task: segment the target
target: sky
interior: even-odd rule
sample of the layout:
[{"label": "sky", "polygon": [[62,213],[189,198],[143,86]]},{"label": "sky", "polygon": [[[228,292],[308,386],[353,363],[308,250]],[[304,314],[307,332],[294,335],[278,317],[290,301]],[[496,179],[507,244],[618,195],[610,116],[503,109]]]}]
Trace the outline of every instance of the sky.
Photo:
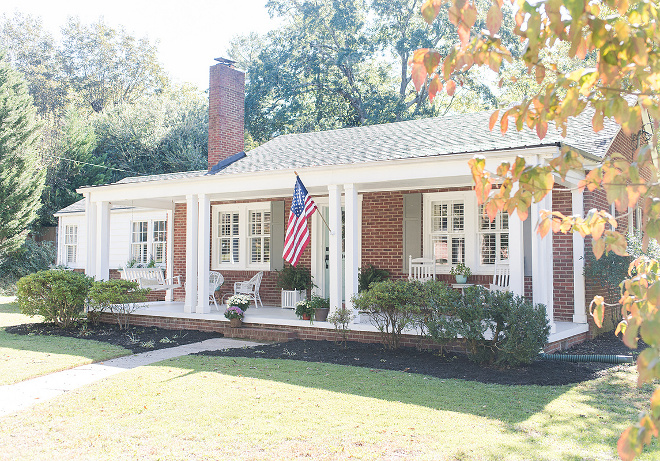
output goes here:
[{"label": "sky", "polygon": [[168,73],[179,83],[190,82],[205,91],[208,87],[209,66],[215,63],[212,59],[226,55],[230,39],[238,34],[246,34],[252,31],[263,33],[276,27],[277,21],[271,20],[265,7],[267,0],[111,0],[102,1],[95,0],[1,0],[0,5],[0,15],[12,15],[16,12],[41,17],[45,28],[58,37],[59,31],[69,16],[78,16],[83,23],[92,23],[103,17],[105,23],[112,27],[124,26],[128,33],[138,38],[147,37],[152,44],[158,40],[159,58]]}]

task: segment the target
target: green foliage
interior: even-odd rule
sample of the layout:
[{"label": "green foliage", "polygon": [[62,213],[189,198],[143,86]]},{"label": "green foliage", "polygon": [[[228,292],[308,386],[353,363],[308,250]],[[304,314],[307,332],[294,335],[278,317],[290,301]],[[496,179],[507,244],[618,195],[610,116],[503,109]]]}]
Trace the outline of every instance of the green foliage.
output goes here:
[{"label": "green foliage", "polygon": [[[264,36],[252,34],[233,38],[229,55],[247,70],[246,127],[254,139],[261,143],[281,134],[307,132],[420,118],[446,113],[449,109],[472,110],[496,105],[495,97],[481,75],[465,73],[462,90],[452,97],[439,97],[434,105],[428,102],[426,86],[418,94],[412,85],[408,64],[416,48],[438,47],[447,53],[457,35],[449,21],[426,25],[419,13],[421,0],[331,0],[291,2],[287,0],[271,0],[268,5],[272,15],[281,19],[281,26]],[[511,33],[503,31],[503,40],[513,46],[521,46],[513,42]],[[512,15],[505,13],[506,22],[512,24]]]},{"label": "green foliage", "polygon": [[358,291],[361,292],[368,290],[372,283],[379,282],[385,280],[389,278],[389,273],[387,270],[378,268],[371,264],[367,265],[369,266],[364,266],[359,269],[358,276]]},{"label": "green foliage", "polygon": [[0,204],[0,224],[0,262],[10,253],[17,251],[25,241],[29,226],[37,216],[37,211],[41,205],[40,196],[43,188],[45,172],[39,166],[39,157],[36,151],[36,144],[39,133],[36,117],[36,111],[26,85],[19,73],[12,69],[2,51],[0,51]]},{"label": "green foliage", "polygon": [[312,295],[308,301],[309,304],[314,310],[319,309],[329,309],[330,305],[330,302],[328,298],[321,297],[316,295]]},{"label": "green foliage", "polygon": [[450,269],[450,274],[453,275],[463,275],[467,277],[471,276],[472,274],[471,270],[468,266],[461,262],[454,266]]},{"label": "green foliage", "polygon": [[295,267],[286,263],[282,270],[277,271],[277,286],[282,289],[290,291],[298,291],[311,289],[314,285],[310,271],[308,269],[301,266]]},{"label": "green foliage", "polygon": [[462,338],[465,342],[468,355],[472,360],[482,363],[497,363],[501,365],[514,366],[531,363],[538,355],[548,338],[549,328],[545,307],[539,304],[534,305],[525,299],[510,292],[497,291],[491,292],[480,286],[465,289],[463,296],[456,290],[454,295],[446,292],[429,305],[431,311],[426,321],[429,335],[443,345]]},{"label": "green foliage", "polygon": [[314,315],[315,311],[315,307],[310,300],[302,300],[296,303],[295,314],[299,319],[303,319],[303,316],[310,316],[310,322],[314,323],[313,322]]},{"label": "green foliage", "polygon": [[24,276],[38,271],[47,269],[56,260],[56,248],[52,242],[36,242],[32,239],[28,238],[20,249],[16,252],[9,255],[0,265],[0,289],[5,290],[7,294],[13,294],[16,281]]},{"label": "green foliage", "polygon": [[82,313],[87,295],[92,283],[91,279],[83,274],[65,270],[46,270],[22,277],[17,284],[17,301],[22,313],[33,316],[38,315],[43,316],[46,322],[54,322],[65,328],[69,328]]},{"label": "green foliage", "polygon": [[415,281],[411,282],[406,280],[386,280],[372,284],[370,289],[353,297],[354,304],[357,309],[366,313],[372,322],[382,334],[383,341],[388,348],[395,349],[399,347],[400,339],[403,331],[414,326],[419,315],[425,305],[423,284]]},{"label": "green foliage", "polygon": [[102,19],[95,23],[86,25],[77,18],[70,17],[67,24],[62,28],[62,42],[57,51],[57,59],[59,67],[67,84],[87,107],[98,113],[111,105],[135,101],[146,95],[156,94],[168,86],[168,78],[157,58],[157,49],[146,38],[138,39],[128,34],[122,27],[114,28],[104,23]]},{"label": "green foliage", "polygon": [[94,281],[88,295],[90,302],[90,306],[97,313],[108,311],[115,315],[120,329],[124,329],[128,327],[129,323],[129,315],[140,307],[140,303],[145,302],[149,290],[139,288],[138,282],[116,279],[104,281]]},{"label": "green foliage", "polygon": [[107,178],[105,168],[90,166],[98,161],[93,156],[93,152],[96,146],[96,138],[92,124],[76,109],[69,107],[62,122],[64,124],[60,138],[58,139],[55,153],[56,157],[51,157],[48,167],[44,189],[42,195],[43,206],[40,212],[40,225],[57,225],[57,220],[52,215],[59,210],[81,199],[83,195],[77,194],[76,189],[83,186],[101,184],[105,182]]},{"label": "green foliage", "polygon": [[333,324],[335,329],[335,343],[339,343],[340,339],[344,347],[346,347],[349,328],[349,324],[354,320],[355,316],[352,310],[351,310],[343,306],[328,316],[327,321]]}]

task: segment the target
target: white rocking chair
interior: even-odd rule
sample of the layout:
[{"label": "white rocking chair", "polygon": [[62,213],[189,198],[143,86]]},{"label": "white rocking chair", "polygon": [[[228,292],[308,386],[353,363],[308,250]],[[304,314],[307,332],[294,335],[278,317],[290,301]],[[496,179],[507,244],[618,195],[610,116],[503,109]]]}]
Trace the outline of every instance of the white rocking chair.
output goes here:
[{"label": "white rocking chair", "polygon": [[435,280],[436,274],[436,265],[434,259],[424,258],[413,258],[410,254],[409,259],[409,281],[415,281],[426,282],[430,280]]},{"label": "white rocking chair", "polygon": [[254,300],[256,308],[259,308],[259,305],[263,306],[259,293],[260,286],[263,275],[263,272],[259,272],[248,281],[235,282],[234,287],[234,295],[241,294],[250,296]]},{"label": "white rocking chair", "polygon": [[221,273],[212,271],[211,270],[209,278],[209,301],[212,301],[218,311],[221,310],[220,309],[215,298],[215,292],[224,282],[224,278]]},{"label": "white rocking chair", "polygon": [[508,260],[504,260],[502,261],[497,261],[495,265],[495,272],[493,278],[493,282],[490,284],[489,289],[491,291],[509,291],[510,287],[510,270]]}]

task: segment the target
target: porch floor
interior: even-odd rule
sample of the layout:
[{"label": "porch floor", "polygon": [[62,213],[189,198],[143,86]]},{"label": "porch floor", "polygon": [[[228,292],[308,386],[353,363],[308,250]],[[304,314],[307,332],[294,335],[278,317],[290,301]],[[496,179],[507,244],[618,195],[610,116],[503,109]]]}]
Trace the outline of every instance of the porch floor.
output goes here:
[{"label": "porch floor", "polygon": [[[245,313],[243,321],[247,323],[277,326],[311,327],[321,329],[334,329],[333,323],[315,321],[311,323],[306,320],[301,320],[296,317],[293,309],[284,309],[280,307],[265,305],[263,308],[250,307]],[[219,322],[230,322],[224,317],[225,305],[219,305],[219,311],[212,304],[210,313],[184,313],[184,302],[176,302],[160,301],[146,303],[145,307],[135,311],[133,315],[197,319]],[[565,340],[588,331],[588,325],[563,321],[555,321],[556,330],[549,335],[548,343],[552,343]],[[350,330],[357,331],[375,332],[379,330],[363,317],[360,322],[350,324]],[[408,334],[420,334],[416,331],[404,331]]]}]

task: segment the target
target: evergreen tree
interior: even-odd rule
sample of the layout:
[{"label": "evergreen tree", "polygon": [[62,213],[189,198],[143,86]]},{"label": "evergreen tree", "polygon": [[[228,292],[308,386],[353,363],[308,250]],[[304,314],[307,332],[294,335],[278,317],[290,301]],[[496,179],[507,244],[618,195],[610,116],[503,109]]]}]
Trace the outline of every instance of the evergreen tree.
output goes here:
[{"label": "evergreen tree", "polygon": [[39,167],[40,162],[36,150],[39,128],[36,118],[36,111],[26,85],[19,73],[11,68],[4,53],[0,52],[0,262],[8,254],[18,249],[24,242],[29,226],[36,217],[41,204],[40,197],[44,184],[45,170]]}]

